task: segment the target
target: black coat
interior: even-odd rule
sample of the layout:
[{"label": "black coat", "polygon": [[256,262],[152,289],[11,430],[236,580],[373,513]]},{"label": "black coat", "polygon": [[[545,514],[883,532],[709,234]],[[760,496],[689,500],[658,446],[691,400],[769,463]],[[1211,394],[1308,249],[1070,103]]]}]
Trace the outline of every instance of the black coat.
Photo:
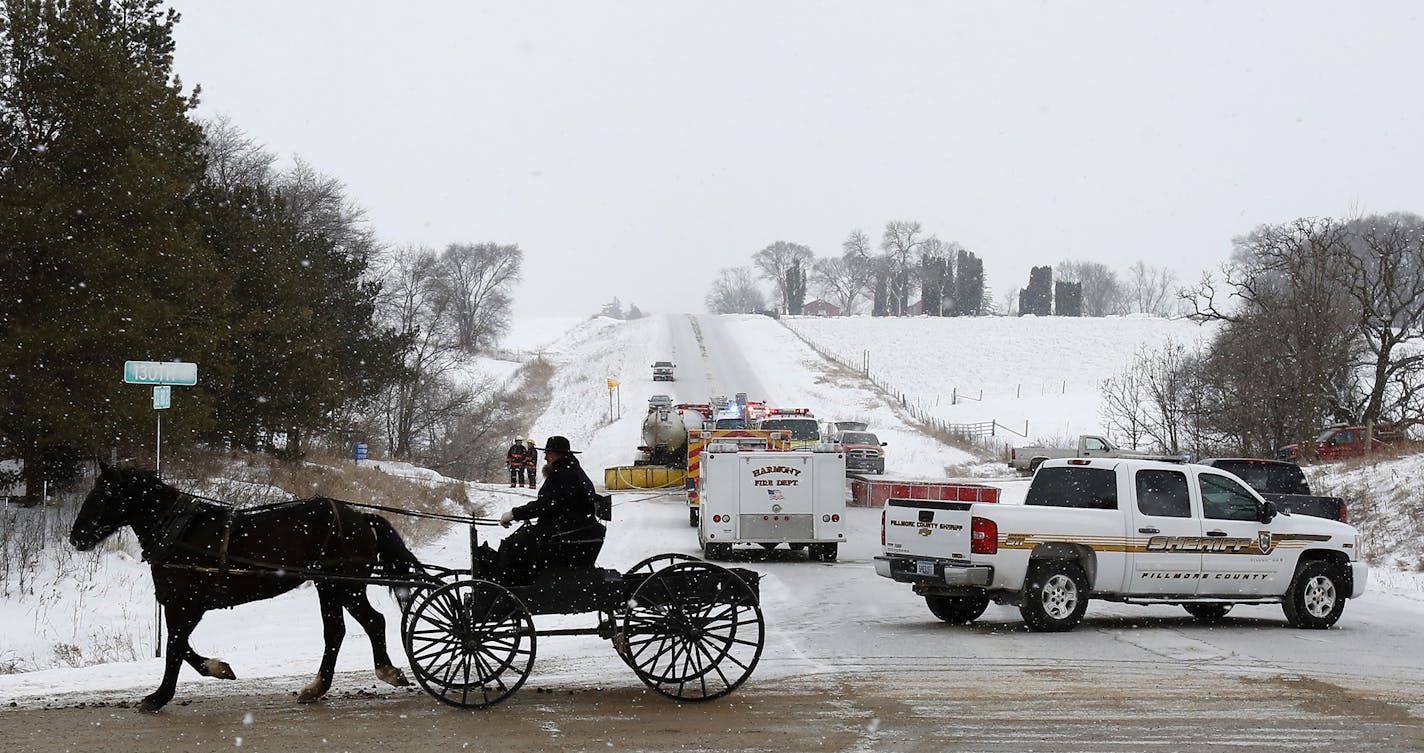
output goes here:
[{"label": "black coat", "polygon": [[543,533],[552,533],[576,530],[597,522],[594,510],[595,488],[573,455],[565,455],[549,465],[549,472],[539,489],[536,499],[530,503],[513,508],[512,513],[515,520],[536,520],[535,527]]},{"label": "black coat", "polygon": [[520,468],[524,466],[527,455],[524,445],[516,442],[508,449],[506,456],[507,465],[512,468]]}]

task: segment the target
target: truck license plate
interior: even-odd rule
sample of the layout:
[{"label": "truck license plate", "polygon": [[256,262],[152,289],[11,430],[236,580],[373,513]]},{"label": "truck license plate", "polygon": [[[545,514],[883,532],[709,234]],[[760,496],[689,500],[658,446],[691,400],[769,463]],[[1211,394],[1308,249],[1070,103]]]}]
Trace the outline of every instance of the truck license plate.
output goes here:
[{"label": "truck license plate", "polygon": [[933,561],[919,560],[917,562],[917,574],[923,576],[935,576],[934,564]]}]

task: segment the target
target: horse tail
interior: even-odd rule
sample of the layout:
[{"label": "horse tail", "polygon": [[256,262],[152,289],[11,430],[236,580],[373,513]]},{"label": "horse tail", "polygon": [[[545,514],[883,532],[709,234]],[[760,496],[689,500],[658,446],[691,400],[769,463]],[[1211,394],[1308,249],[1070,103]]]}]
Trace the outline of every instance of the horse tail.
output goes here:
[{"label": "horse tail", "polygon": [[[379,560],[385,569],[384,575],[394,580],[426,579],[426,571],[417,558],[409,549],[393,526],[385,518],[368,512],[364,518],[375,534]],[[398,600],[408,596],[409,588],[401,586],[391,586],[392,590],[397,596]]]}]

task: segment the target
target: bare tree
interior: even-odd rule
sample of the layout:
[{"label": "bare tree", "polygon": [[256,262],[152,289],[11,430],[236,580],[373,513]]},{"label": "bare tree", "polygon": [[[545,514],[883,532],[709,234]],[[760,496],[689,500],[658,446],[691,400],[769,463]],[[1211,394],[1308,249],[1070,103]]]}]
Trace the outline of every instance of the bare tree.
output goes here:
[{"label": "bare tree", "polygon": [[[1255,362],[1276,361],[1290,368],[1274,399],[1283,400],[1289,412],[1283,438],[1299,443],[1308,460],[1319,424],[1347,412],[1351,390],[1350,366],[1355,358],[1359,312],[1342,281],[1343,259],[1349,250],[1344,224],[1324,218],[1302,218],[1286,224],[1260,227],[1247,236],[1236,239],[1232,260],[1221,272],[1236,304],[1218,300],[1214,278],[1208,274],[1188,296],[1198,319],[1217,319],[1238,330],[1265,329],[1264,336],[1242,338],[1258,349],[1241,355]],[[1261,379],[1259,374],[1243,378]]]},{"label": "bare tree", "polygon": [[749,267],[721,268],[705,300],[708,310],[715,314],[754,313],[764,309],[766,304],[762,291],[758,288],[754,274]]},{"label": "bare tree", "polygon": [[887,313],[894,316],[904,316],[909,308],[909,295],[914,272],[913,268],[916,256],[926,240],[921,224],[917,221],[896,220],[888,222],[882,235],[881,248],[887,259],[888,284]]},{"label": "bare tree", "polygon": [[1347,224],[1347,252],[1341,256],[1348,271],[1346,291],[1360,308],[1359,330],[1362,346],[1357,368],[1362,378],[1359,420],[1370,426],[1386,417],[1408,426],[1424,420],[1424,332],[1424,219],[1412,214],[1398,213],[1382,216],[1369,216]]},{"label": "bare tree", "polygon": [[354,258],[365,258],[379,249],[374,230],[370,227],[365,210],[348,197],[345,185],[338,179],[321,173],[297,157],[293,167],[277,178],[278,193],[286,203],[290,214],[304,233],[323,237]]},{"label": "bare tree", "polygon": [[454,420],[476,399],[472,390],[455,386],[452,379],[461,361],[459,348],[447,310],[451,298],[441,290],[442,266],[439,258],[432,249],[403,247],[394,252],[384,279],[382,303],[382,316],[410,340],[411,345],[405,356],[405,374],[388,389],[383,402],[383,411],[389,452],[397,458],[413,458],[421,447],[421,441],[442,433],[438,426]]},{"label": "bare tree", "polygon": [[868,266],[843,256],[817,259],[812,266],[812,279],[819,296],[837,305],[844,314],[854,314],[856,304],[866,295],[866,277]]},{"label": "bare tree", "polygon": [[436,281],[437,289],[446,299],[443,308],[454,324],[455,341],[465,352],[474,353],[496,345],[500,334],[508,325],[511,300],[510,287],[521,278],[523,253],[517,244],[500,244],[484,242],[479,244],[450,243],[440,257],[441,273]]},{"label": "bare tree", "polygon": [[785,313],[788,309],[788,295],[787,274],[798,260],[802,269],[809,267],[815,257],[812,251],[804,245],[783,241],[776,241],[753,255],[753,264],[763,277],[773,283],[775,294],[779,302],[779,311]]},{"label": "bare tree", "polygon": [[1082,283],[1082,292],[1083,314],[1090,317],[1098,317],[1128,313],[1126,309],[1125,292],[1114,271],[1105,265],[1097,262],[1065,260],[1054,266],[1055,278],[1060,281]]},{"label": "bare tree", "polygon": [[205,143],[207,178],[215,184],[226,189],[231,189],[241,186],[253,187],[271,185],[274,175],[273,166],[277,157],[261,146],[225,115],[203,123]]},{"label": "bare tree", "polygon": [[1177,300],[1177,280],[1174,272],[1166,268],[1149,267],[1143,261],[1138,261],[1129,270],[1127,289],[1128,307],[1131,312],[1167,317],[1176,313],[1175,308]]}]

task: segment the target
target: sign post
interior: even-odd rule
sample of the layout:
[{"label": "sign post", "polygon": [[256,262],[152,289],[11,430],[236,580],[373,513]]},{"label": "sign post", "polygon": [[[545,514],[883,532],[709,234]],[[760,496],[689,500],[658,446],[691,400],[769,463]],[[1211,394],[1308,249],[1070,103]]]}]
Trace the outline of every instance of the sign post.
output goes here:
[{"label": "sign post", "polygon": [[620,384],[611,377],[606,380],[609,393],[610,405],[608,414],[610,423],[616,419],[614,407],[615,403],[615,391]]},{"label": "sign post", "polygon": [[[124,383],[153,386],[152,403],[156,418],[155,470],[161,478],[161,411],[171,407],[171,386],[194,386],[197,381],[197,367],[195,363],[177,362],[126,361],[124,365]],[[155,658],[162,655],[162,606],[155,600]]]}]

